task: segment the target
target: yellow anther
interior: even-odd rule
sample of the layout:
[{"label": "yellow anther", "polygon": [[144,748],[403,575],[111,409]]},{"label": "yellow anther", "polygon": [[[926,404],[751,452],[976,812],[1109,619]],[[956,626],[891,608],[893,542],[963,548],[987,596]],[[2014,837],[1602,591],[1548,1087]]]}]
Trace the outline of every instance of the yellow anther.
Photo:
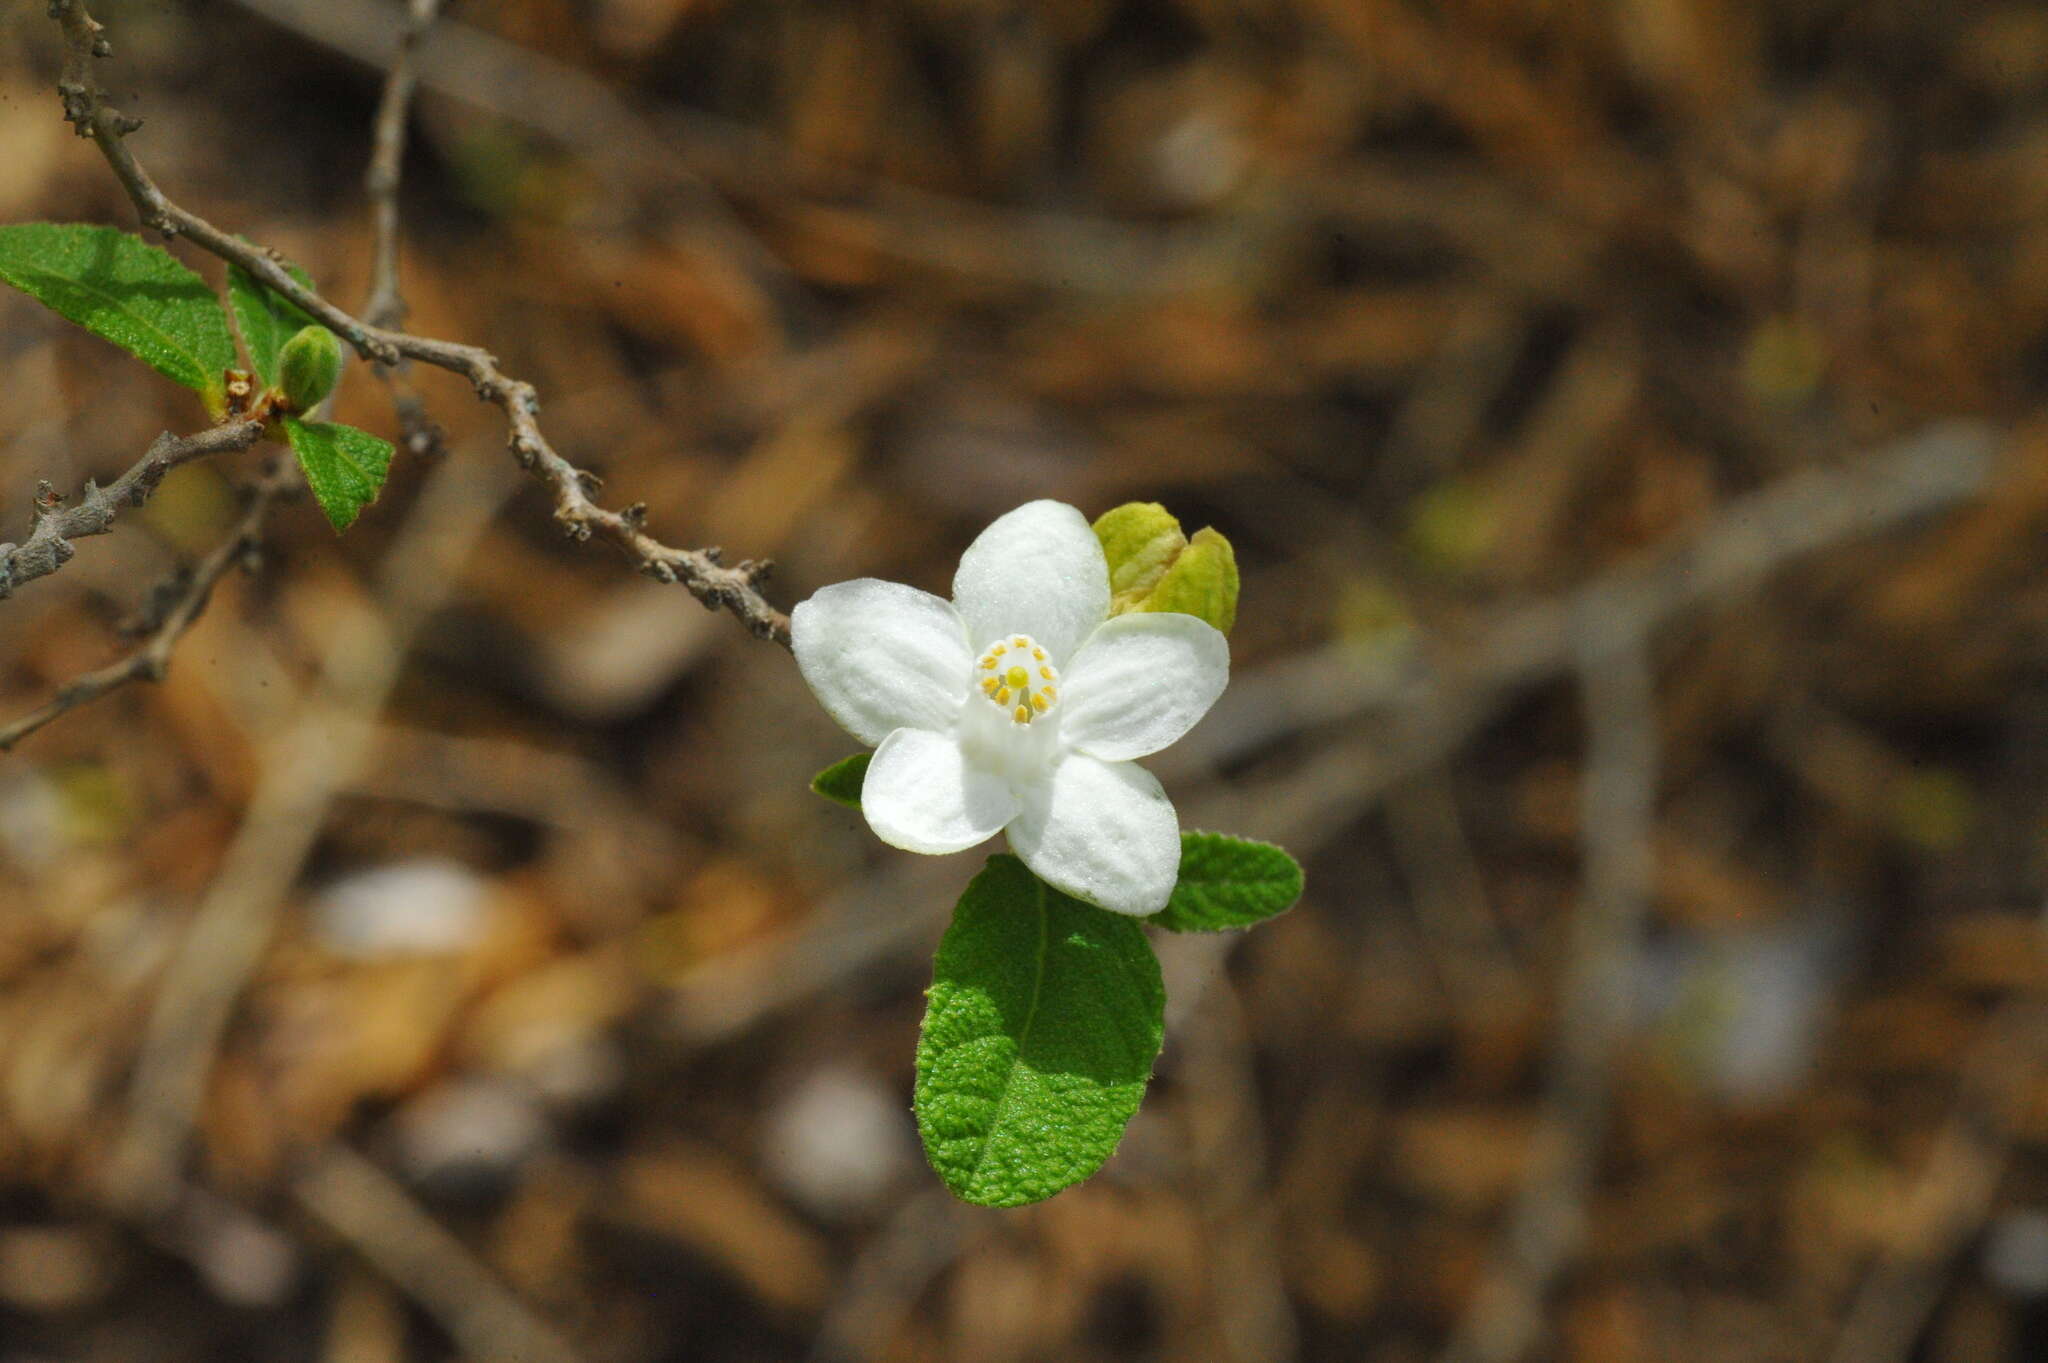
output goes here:
[{"label": "yellow anther", "polygon": [[1049,681],[1054,680],[1054,673],[1050,667],[1040,667],[1039,672],[1042,679]]},{"label": "yellow anther", "polygon": [[1041,648],[1035,646],[1032,651],[1034,659],[1042,662],[1046,657],[1045,651]]},{"label": "yellow anther", "polygon": [[1012,642],[1015,647],[1022,648],[1028,644],[1028,639],[1024,636],[1017,636]]},{"label": "yellow anther", "polygon": [[1031,702],[1033,708],[1037,711],[1042,712],[1046,710],[1051,703],[1046,694],[1042,692],[1033,696]]},{"label": "yellow anther", "polygon": [[996,667],[997,661],[993,656],[989,656],[982,659],[980,663],[981,668],[987,670],[991,670]]},{"label": "yellow anther", "polygon": [[1049,703],[1056,701],[1057,697],[1055,689],[1050,686],[1042,688],[1039,694]]},{"label": "yellow anther", "polygon": [[1027,686],[1029,682],[1029,672],[1021,666],[1012,666],[1003,677],[1005,681],[1010,687],[1022,688]]},{"label": "yellow anther", "polygon": [[1011,698],[1011,692],[1008,687],[1004,687],[995,692],[995,699],[998,704],[1005,705],[1009,705]]},{"label": "yellow anther", "polygon": [[1030,706],[1019,704],[1012,715],[1016,722],[1023,723],[1028,722],[1032,716]]},{"label": "yellow anther", "polygon": [[984,679],[981,684],[985,694],[993,694],[1001,684],[998,678],[992,676]]}]

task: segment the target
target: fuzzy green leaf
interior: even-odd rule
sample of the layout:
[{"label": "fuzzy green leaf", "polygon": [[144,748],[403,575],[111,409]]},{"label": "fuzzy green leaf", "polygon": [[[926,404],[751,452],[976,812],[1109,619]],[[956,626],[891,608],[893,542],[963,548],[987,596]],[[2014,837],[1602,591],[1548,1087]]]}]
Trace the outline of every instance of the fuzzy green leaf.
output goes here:
[{"label": "fuzzy green leaf", "polygon": [[854,809],[860,809],[865,776],[873,754],[866,752],[851,755],[820,772],[811,780],[810,788],[813,792],[827,799]]},{"label": "fuzzy green leaf", "polygon": [[394,451],[391,443],[349,425],[285,418],[283,427],[317,501],[337,532],[347,529],[364,507],[376,498],[384,483]]},{"label": "fuzzy green leaf", "polygon": [[161,248],[114,228],[81,224],[25,223],[0,227],[0,279],[33,296],[62,315],[143,360],[165,376],[202,394],[212,412],[223,411],[224,371],[236,365],[236,353],[219,300],[206,282]]},{"label": "fuzzy green leaf", "polygon": [[[230,264],[228,271],[228,295],[244,343],[257,376],[267,386],[279,382],[279,358],[286,341],[317,321],[295,304],[269,289],[238,265]],[[295,266],[285,267],[294,280],[310,290],[313,283],[305,271]]]},{"label": "fuzzy green leaf", "polygon": [[1147,921],[1173,931],[1212,931],[1243,928],[1268,919],[1292,907],[1303,891],[1303,870],[1287,852],[1271,844],[1210,833],[1183,832],[1179,878],[1166,908]]},{"label": "fuzzy green leaf", "polygon": [[1164,989],[1158,964],[1137,921],[1084,904],[1043,884],[1014,856],[996,855],[966,889],[939,947],[916,1059],[915,1109],[927,1159],[960,1199],[1003,1208],[1041,1200],[1093,1174],[1114,1151],[1141,1100],[1163,1040]]}]

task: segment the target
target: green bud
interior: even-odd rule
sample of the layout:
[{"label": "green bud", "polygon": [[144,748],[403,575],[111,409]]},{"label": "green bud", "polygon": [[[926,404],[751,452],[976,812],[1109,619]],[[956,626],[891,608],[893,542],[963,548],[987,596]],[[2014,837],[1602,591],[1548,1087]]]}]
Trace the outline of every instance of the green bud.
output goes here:
[{"label": "green bud", "polygon": [[328,396],[337,382],[343,361],[340,343],[331,331],[320,325],[307,325],[289,339],[280,352],[278,370],[278,387],[294,412],[306,413]]},{"label": "green bud", "polygon": [[1205,528],[1186,538],[1177,519],[1157,503],[1130,503],[1107,512],[1093,526],[1109,563],[1112,615],[1134,611],[1187,613],[1201,619],[1228,635],[1234,624],[1240,580],[1231,544],[1214,528]]}]

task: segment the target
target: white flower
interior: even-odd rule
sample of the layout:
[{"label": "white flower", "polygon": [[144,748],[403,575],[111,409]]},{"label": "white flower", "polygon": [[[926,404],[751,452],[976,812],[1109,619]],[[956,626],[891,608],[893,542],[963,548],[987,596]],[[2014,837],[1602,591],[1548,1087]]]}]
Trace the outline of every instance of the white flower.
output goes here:
[{"label": "white flower", "polygon": [[1177,816],[1156,779],[1133,761],[1174,743],[1204,715],[1228,682],[1228,649],[1223,635],[1204,621],[1175,612],[1109,615],[1110,589],[1105,556],[1088,522],[1071,505],[1036,500],[999,518],[968,547],[955,576],[952,602],[904,585],[866,578],[829,586],[794,608],[793,647],[802,675],[827,711],[856,738],[878,746],[863,783],[862,808],[874,833],[893,846],[930,855],[962,851],[1007,828],[1010,845],[1035,874],[1062,891],[1117,913],[1146,916],[1164,907],[1176,881],[1180,852]]}]

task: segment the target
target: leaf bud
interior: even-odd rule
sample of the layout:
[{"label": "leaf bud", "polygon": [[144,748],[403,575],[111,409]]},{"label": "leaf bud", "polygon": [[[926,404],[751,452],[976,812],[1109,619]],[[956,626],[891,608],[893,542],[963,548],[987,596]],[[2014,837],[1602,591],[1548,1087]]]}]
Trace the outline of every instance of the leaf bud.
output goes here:
[{"label": "leaf bud", "polygon": [[343,360],[340,342],[328,328],[315,324],[304,327],[287,341],[280,352],[278,370],[278,386],[293,412],[307,413],[330,394],[338,379]]}]

